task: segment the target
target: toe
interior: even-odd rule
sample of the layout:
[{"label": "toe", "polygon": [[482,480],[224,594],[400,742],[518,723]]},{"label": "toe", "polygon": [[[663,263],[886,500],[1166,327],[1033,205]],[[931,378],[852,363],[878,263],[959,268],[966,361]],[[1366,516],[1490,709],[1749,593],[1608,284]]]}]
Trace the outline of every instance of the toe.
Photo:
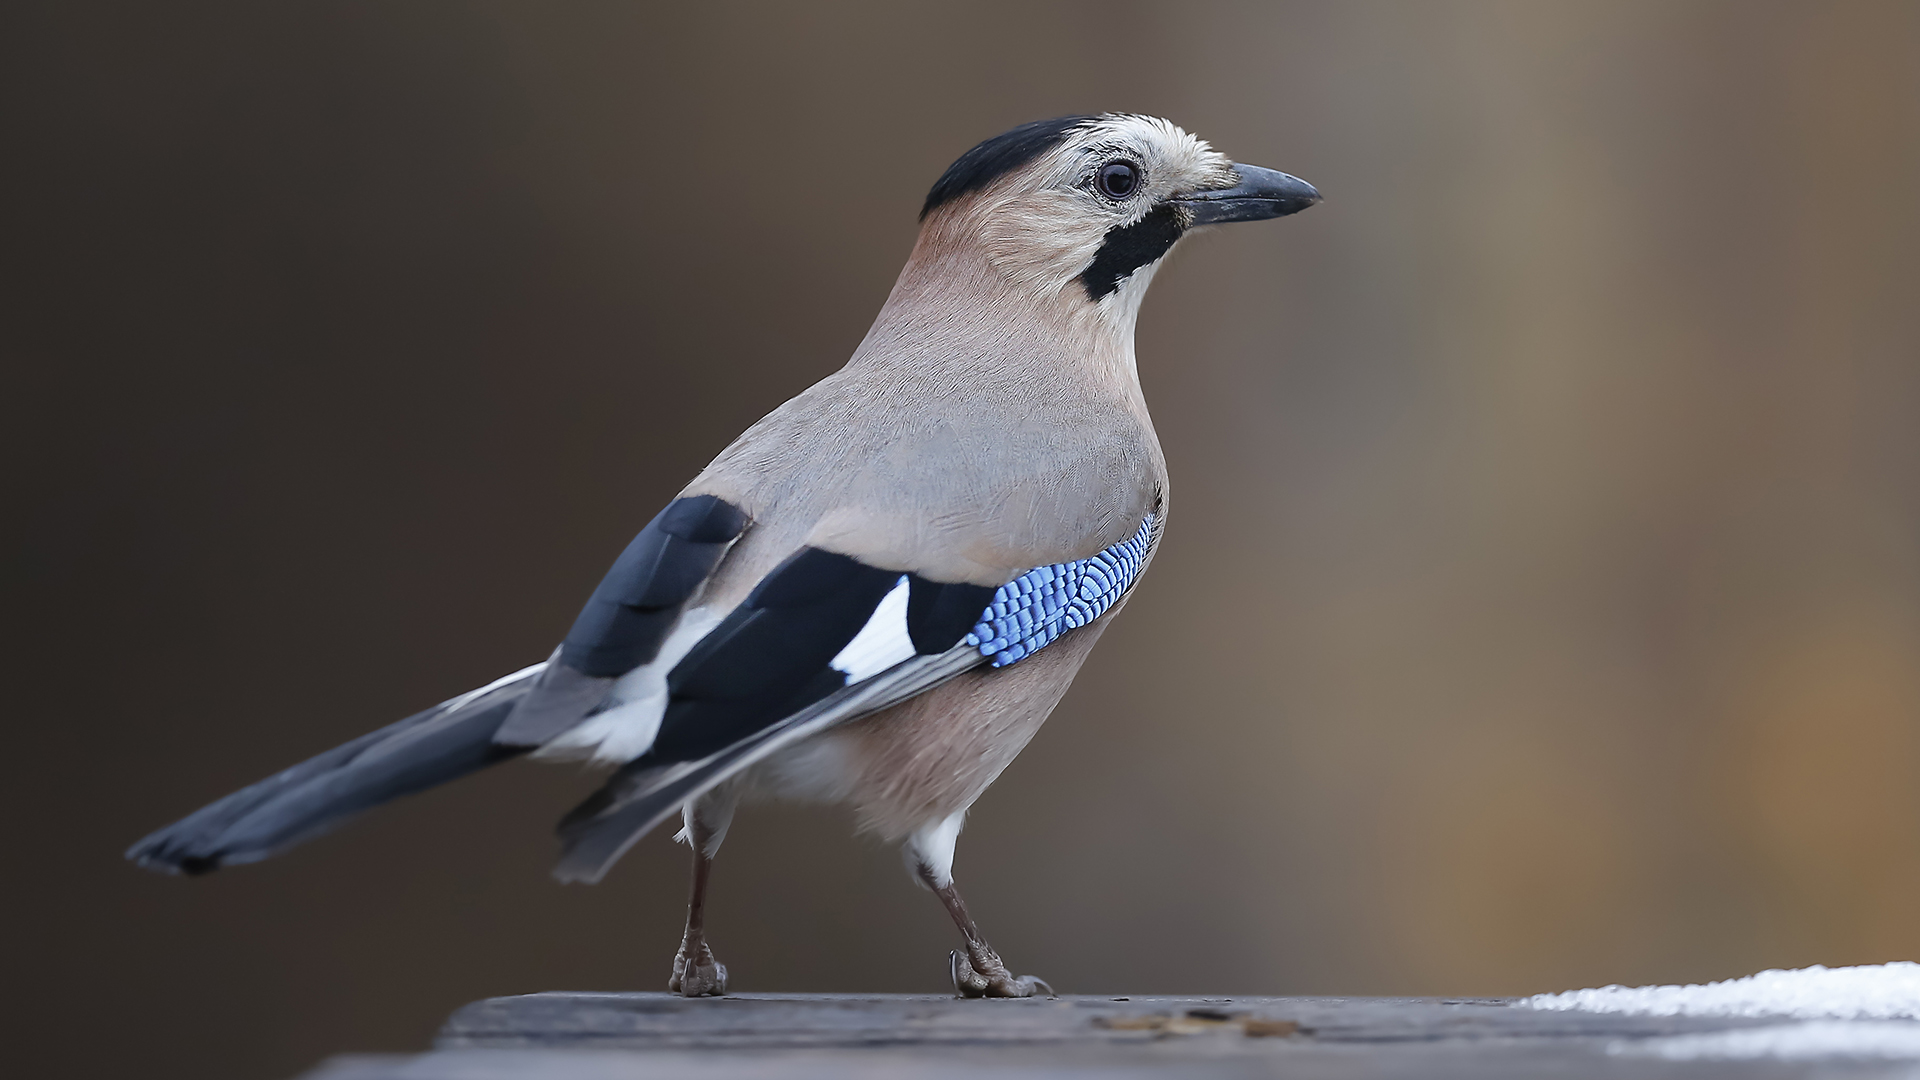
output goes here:
[{"label": "toe", "polygon": [[950,955],[950,973],[956,997],[963,998],[979,998],[989,995],[990,980],[979,973],[969,961],[965,953],[960,950],[953,950]]},{"label": "toe", "polygon": [[1028,998],[1036,993],[1036,981],[1030,977],[1016,978],[1008,975],[991,980],[988,996],[999,998]]},{"label": "toe", "polygon": [[715,959],[710,949],[704,945],[690,955],[684,948],[676,956],[668,988],[669,992],[688,997],[723,996],[727,993],[728,975],[726,966]]},{"label": "toe", "polygon": [[982,955],[971,957],[963,950],[954,950],[950,955],[950,972],[956,996],[962,998],[1028,998],[1043,990],[1050,997],[1056,996],[1051,986],[1041,979],[1031,976],[1014,977],[992,950],[983,950]]}]

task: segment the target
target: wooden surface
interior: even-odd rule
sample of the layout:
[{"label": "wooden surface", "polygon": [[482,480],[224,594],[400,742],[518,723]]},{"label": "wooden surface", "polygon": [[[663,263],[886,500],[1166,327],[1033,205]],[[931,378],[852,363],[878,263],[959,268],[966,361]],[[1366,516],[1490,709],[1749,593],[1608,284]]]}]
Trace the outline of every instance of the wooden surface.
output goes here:
[{"label": "wooden surface", "polygon": [[304,1080],[490,1080],[535,1076],[557,1080],[635,1080],[646,1077],[914,1077],[935,1078],[1248,1077],[1598,1078],[1715,1077],[1914,1077],[1914,1063],[1673,1062],[1632,1052],[1651,1038],[1762,1025],[1753,1019],[1659,1018],[1527,1010],[1493,999],[1090,997],[988,1002],[908,995],[747,995],[694,1001],[657,993],[549,993],[477,1001],[448,1020],[431,1052],[412,1056],[334,1058]]}]

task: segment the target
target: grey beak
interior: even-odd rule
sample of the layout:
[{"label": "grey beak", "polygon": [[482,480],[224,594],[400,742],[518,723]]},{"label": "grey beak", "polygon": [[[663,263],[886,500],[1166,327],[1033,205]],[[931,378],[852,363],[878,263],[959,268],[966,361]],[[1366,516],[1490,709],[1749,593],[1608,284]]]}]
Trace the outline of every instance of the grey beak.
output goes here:
[{"label": "grey beak", "polygon": [[1236,163],[1234,167],[1241,182],[1235,187],[1199,191],[1176,197],[1170,200],[1191,210],[1193,225],[1269,219],[1295,213],[1321,201],[1322,197],[1313,186],[1294,176],[1274,170]]}]

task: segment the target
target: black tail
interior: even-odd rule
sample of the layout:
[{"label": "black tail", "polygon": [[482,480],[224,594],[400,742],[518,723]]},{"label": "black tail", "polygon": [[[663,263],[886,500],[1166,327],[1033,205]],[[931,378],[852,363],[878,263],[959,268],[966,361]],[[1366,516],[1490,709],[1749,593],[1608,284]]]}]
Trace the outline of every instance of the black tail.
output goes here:
[{"label": "black tail", "polygon": [[494,745],[492,737],[541,669],[539,664],[476,692],[456,698],[319,755],[217,801],[134,844],[126,856],[144,867],[168,873],[205,874],[226,865],[255,862],[332,830],[359,813],[396,798],[441,784],[524,752],[525,748]]}]

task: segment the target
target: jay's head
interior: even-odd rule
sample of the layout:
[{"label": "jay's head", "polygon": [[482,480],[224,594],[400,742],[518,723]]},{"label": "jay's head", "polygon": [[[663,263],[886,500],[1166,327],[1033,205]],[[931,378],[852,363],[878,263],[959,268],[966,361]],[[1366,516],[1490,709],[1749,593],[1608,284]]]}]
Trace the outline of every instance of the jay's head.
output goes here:
[{"label": "jay's head", "polygon": [[932,187],[922,212],[922,243],[939,249],[974,249],[1011,282],[1047,295],[1068,296],[1131,318],[1159,262],[1187,232],[1206,225],[1277,217],[1303,210],[1321,199],[1312,185],[1282,172],[1235,163],[1165,119],[1127,114],[1067,117],[1025,124],[979,144],[956,160]]}]

